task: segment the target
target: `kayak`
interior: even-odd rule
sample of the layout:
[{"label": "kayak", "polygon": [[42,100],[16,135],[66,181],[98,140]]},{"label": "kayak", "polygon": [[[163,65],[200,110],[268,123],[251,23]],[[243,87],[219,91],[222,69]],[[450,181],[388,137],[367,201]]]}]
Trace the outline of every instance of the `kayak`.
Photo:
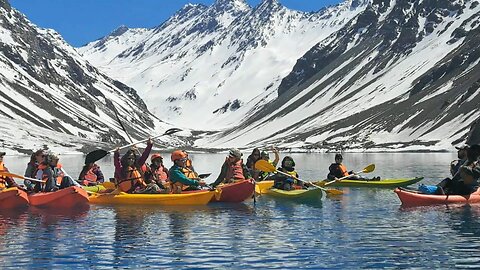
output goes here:
[{"label": "kayak", "polygon": [[318,200],[322,198],[322,190],[320,189],[297,189],[288,191],[274,188],[272,188],[267,190],[266,194],[273,197],[285,199],[294,200],[305,201]]},{"label": "kayak", "polygon": [[449,204],[460,203],[465,204],[476,203],[480,203],[480,188],[472,194],[468,195],[437,195],[418,193],[415,191],[398,188],[394,190],[394,191],[402,202],[402,206],[420,206],[424,205],[445,204]]},{"label": "kayak", "polygon": [[217,191],[202,191],[200,192],[194,192],[182,194],[132,194],[121,192],[117,194],[109,193],[99,194],[94,194],[89,197],[91,203],[98,204],[108,204],[153,205],[205,205],[211,200]]},{"label": "kayak", "polygon": [[28,196],[29,201],[31,206],[43,207],[66,208],[71,208],[79,206],[88,204],[89,199],[86,191],[80,187],[74,186],[62,189],[52,192],[48,192],[36,193]]},{"label": "kayak", "polygon": [[[327,186],[333,186],[342,187],[340,186],[349,187],[360,187],[383,188],[388,188],[405,187],[416,183],[422,180],[424,177],[418,177],[414,178],[394,179],[372,180],[352,180],[344,179],[346,180],[337,181]],[[331,180],[324,180],[322,181],[314,183],[323,187],[327,181]]]},{"label": "kayak", "polygon": [[106,188],[102,185],[97,185],[95,186],[82,186],[82,188],[88,192],[92,193],[96,193],[106,190]]},{"label": "kayak", "polygon": [[265,181],[261,181],[256,183],[255,190],[256,193],[259,194],[263,194],[267,193],[267,190],[274,186],[274,181],[272,180],[267,180]]},{"label": "kayak", "polygon": [[255,184],[252,178],[246,180],[242,180],[236,183],[220,185],[217,187],[221,192],[218,196],[214,196],[212,199],[213,202],[234,202],[232,203],[242,202],[249,198],[251,198],[255,189]]},{"label": "kayak", "polygon": [[11,188],[8,188],[1,191],[0,192],[0,209],[11,209],[23,207],[27,207],[29,203],[28,196],[26,192],[22,190],[15,187]]}]

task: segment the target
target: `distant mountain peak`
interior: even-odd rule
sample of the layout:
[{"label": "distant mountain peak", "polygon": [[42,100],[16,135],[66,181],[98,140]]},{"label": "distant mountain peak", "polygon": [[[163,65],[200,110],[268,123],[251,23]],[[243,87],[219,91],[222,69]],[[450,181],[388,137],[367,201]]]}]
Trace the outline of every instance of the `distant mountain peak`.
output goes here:
[{"label": "distant mountain peak", "polygon": [[122,25],[118,27],[108,35],[112,37],[123,35],[121,34],[123,34],[130,29],[127,26],[123,25]]}]

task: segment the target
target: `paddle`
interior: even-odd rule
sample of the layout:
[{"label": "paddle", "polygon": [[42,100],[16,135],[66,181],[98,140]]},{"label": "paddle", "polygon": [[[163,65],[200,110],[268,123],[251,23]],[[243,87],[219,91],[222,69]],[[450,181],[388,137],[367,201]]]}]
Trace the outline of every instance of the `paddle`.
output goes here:
[{"label": "paddle", "polygon": [[260,160],[255,163],[255,169],[260,170],[266,172],[272,172],[281,174],[295,179],[304,183],[307,183],[326,192],[328,194],[335,195],[339,195],[343,194],[343,191],[335,189],[326,189],[320,186],[314,184],[308,181],[305,181],[289,174],[276,170],[274,166],[267,161],[265,160]]},{"label": "paddle", "polygon": [[[375,170],[375,164],[370,164],[362,170],[358,172],[353,173],[355,174],[364,173],[369,173]],[[323,185],[326,186],[335,183],[337,181],[344,180],[342,179],[346,179],[351,176],[349,175],[348,175],[328,182]]]},{"label": "paddle", "polygon": [[30,180],[31,181],[44,183],[46,182],[38,179],[27,177],[20,175],[9,172],[4,171],[0,171],[0,175],[8,177],[18,178],[26,180]]},{"label": "paddle", "polygon": [[[134,142],[130,144],[120,147],[119,148],[119,149],[123,149],[134,145],[148,141],[149,139],[153,139],[152,140],[162,136],[170,135],[176,133],[180,131],[182,131],[182,129],[176,128],[172,128],[167,130],[163,133],[164,134],[159,135],[149,138]],[[113,152],[117,149],[115,148],[109,151],[107,152]]]}]

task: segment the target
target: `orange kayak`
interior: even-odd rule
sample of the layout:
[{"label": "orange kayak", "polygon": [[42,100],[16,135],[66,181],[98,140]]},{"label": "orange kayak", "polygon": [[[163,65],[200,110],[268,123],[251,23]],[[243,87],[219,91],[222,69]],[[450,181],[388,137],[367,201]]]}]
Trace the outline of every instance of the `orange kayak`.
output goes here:
[{"label": "orange kayak", "polygon": [[86,205],[89,201],[87,192],[80,187],[74,186],[52,192],[42,193],[38,193],[28,196],[31,205],[40,207],[71,208],[82,205]]},{"label": "orange kayak", "polygon": [[11,209],[23,207],[27,207],[29,203],[29,201],[28,196],[26,192],[15,187],[11,188],[8,188],[1,191],[0,192],[0,209]]},{"label": "orange kayak", "polygon": [[476,191],[469,195],[440,195],[424,194],[409,190],[398,188],[394,190],[394,191],[402,202],[402,206],[419,206],[439,204],[469,204],[480,203],[480,188]]},{"label": "orange kayak", "polygon": [[219,185],[217,188],[221,190],[220,196],[216,196],[212,198],[212,201],[225,202],[232,202],[236,203],[238,202],[242,202],[252,197],[255,190],[255,184],[252,178],[246,180],[242,180],[238,182],[224,185]]}]

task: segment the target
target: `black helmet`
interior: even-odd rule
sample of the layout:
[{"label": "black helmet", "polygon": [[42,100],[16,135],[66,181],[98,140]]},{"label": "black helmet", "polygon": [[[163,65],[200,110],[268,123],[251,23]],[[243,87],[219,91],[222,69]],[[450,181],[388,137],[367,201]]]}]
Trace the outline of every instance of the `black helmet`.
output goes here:
[{"label": "black helmet", "polygon": [[335,156],[335,160],[340,159],[344,160],[343,159],[343,158],[342,154],[336,154]]},{"label": "black helmet", "polygon": [[285,156],[283,159],[281,165],[282,163],[282,167],[286,167],[285,164],[286,161],[291,161],[291,166],[288,166],[292,168],[295,167],[295,163],[292,157],[288,156]]}]

